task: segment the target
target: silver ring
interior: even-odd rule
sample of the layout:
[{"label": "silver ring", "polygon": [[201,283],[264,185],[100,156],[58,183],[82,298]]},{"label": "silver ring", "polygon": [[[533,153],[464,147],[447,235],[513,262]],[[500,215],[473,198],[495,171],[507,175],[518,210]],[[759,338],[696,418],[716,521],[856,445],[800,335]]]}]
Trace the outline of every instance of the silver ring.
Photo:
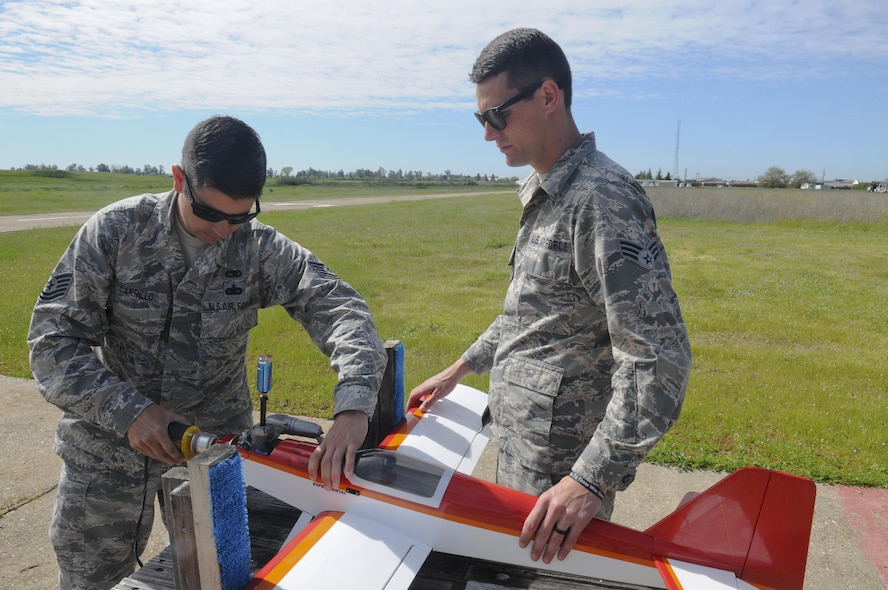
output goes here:
[{"label": "silver ring", "polygon": [[558,526],[553,526],[553,532],[554,532],[560,535],[565,536],[569,533],[570,528],[569,526],[567,530],[562,530],[557,527]]}]

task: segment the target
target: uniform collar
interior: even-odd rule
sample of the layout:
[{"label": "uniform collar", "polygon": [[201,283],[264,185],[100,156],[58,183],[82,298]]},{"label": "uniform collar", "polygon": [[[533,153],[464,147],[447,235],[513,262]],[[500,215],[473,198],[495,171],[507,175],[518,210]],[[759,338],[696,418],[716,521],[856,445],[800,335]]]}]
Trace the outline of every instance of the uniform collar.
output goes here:
[{"label": "uniform collar", "polygon": [[519,197],[524,208],[528,206],[535,196],[545,196],[557,202],[563,188],[574,174],[580,163],[597,150],[594,132],[590,132],[581,135],[580,139],[564,153],[547,173],[540,174],[535,171],[519,182]]},{"label": "uniform collar", "polygon": [[143,246],[155,249],[166,249],[178,241],[175,235],[172,216],[176,214],[175,210],[176,204],[176,191],[172,190],[165,195],[159,194],[154,208],[147,222],[144,226],[138,238],[138,243]]},{"label": "uniform collar", "polygon": [[[177,215],[177,194],[174,189],[165,195],[158,195],[158,200],[138,239],[139,243],[145,247],[169,253],[182,249],[175,228],[173,216]],[[218,266],[235,267],[239,251],[246,247],[244,242],[252,233],[252,220],[218,243],[208,246],[195,263],[194,269],[198,275],[213,270]],[[164,260],[175,260],[165,255]],[[184,255],[182,261],[184,270]]]}]

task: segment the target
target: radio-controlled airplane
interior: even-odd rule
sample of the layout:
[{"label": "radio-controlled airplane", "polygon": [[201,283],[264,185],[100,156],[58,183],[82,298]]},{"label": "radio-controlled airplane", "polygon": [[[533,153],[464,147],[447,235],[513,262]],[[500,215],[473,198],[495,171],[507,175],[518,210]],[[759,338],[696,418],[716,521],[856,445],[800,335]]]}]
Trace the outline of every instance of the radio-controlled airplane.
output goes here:
[{"label": "radio-controlled airplane", "polygon": [[487,395],[462,384],[425,414],[414,407],[378,448],[359,451],[353,477],[344,479],[337,490],[326,490],[308,477],[308,460],[317,443],[283,436],[263,450],[238,444],[246,483],[303,511],[285,546],[246,584],[248,590],[299,589],[308,587],[407,590],[432,550],[530,569],[583,576],[629,587],[693,590],[802,590],[816,489],[810,480],[771,470],[751,467],[734,472],[704,492],[694,496],[647,530],[639,531],[594,518],[565,560],[531,561],[529,548],[519,548],[518,539],[523,522],[535,503],[535,497],[470,476],[490,435],[483,421]]}]

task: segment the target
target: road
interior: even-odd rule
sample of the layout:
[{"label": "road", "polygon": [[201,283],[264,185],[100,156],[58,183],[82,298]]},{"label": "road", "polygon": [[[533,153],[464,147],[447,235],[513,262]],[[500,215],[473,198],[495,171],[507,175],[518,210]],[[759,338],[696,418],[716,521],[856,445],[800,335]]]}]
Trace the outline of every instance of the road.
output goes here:
[{"label": "road", "polygon": [[[457,197],[478,196],[483,196],[495,194],[515,194],[512,190],[499,191],[438,193],[432,193],[409,195],[331,198],[320,201],[292,201],[286,202],[262,201],[263,211],[322,208],[344,206],[368,205],[395,202],[405,202]],[[75,212],[45,213],[29,215],[20,215],[0,216],[0,233],[40,228],[82,225],[94,212]]]}]

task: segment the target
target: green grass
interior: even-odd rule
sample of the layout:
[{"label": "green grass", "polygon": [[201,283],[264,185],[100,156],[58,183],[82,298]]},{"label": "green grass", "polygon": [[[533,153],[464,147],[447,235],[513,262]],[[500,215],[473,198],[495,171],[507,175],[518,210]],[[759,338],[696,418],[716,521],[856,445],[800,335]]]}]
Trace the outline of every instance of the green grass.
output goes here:
[{"label": "green grass", "polygon": [[[694,351],[694,365],[682,418],[650,456],[651,462],[682,467],[727,470],[753,464],[807,476],[821,482],[888,487],[888,365],[884,353],[888,335],[888,290],[887,207],[856,192],[798,211],[799,191],[774,191],[757,195],[760,221],[746,219],[742,192],[692,189],[690,194],[651,189]],[[508,278],[507,262],[519,218],[519,204],[513,195],[481,195],[474,197],[357,207],[275,212],[261,218],[311,249],[367,298],[383,339],[401,339],[406,345],[406,384],[409,389],[452,362],[498,314]],[[75,228],[0,233],[0,374],[29,378],[25,337],[32,304]],[[326,360],[281,309],[264,310],[251,341],[250,372],[255,374],[256,355],[269,352],[275,357],[275,378],[269,401],[274,410],[328,418],[335,379]],[[696,199],[705,213],[667,213]],[[486,390],[486,378],[470,377],[466,383]],[[744,221],[717,221],[740,215]]]},{"label": "green grass", "polygon": [[684,410],[678,426],[653,453],[651,460],[667,464],[725,470],[755,464],[802,474],[821,481],[884,486],[888,484],[886,419],[888,415],[888,364],[883,355],[888,330],[888,317],[883,310],[888,297],[888,251],[884,248],[886,228],[798,227],[781,223],[751,225],[670,220],[663,224],[673,263],[673,269],[692,340],[695,361]]}]

